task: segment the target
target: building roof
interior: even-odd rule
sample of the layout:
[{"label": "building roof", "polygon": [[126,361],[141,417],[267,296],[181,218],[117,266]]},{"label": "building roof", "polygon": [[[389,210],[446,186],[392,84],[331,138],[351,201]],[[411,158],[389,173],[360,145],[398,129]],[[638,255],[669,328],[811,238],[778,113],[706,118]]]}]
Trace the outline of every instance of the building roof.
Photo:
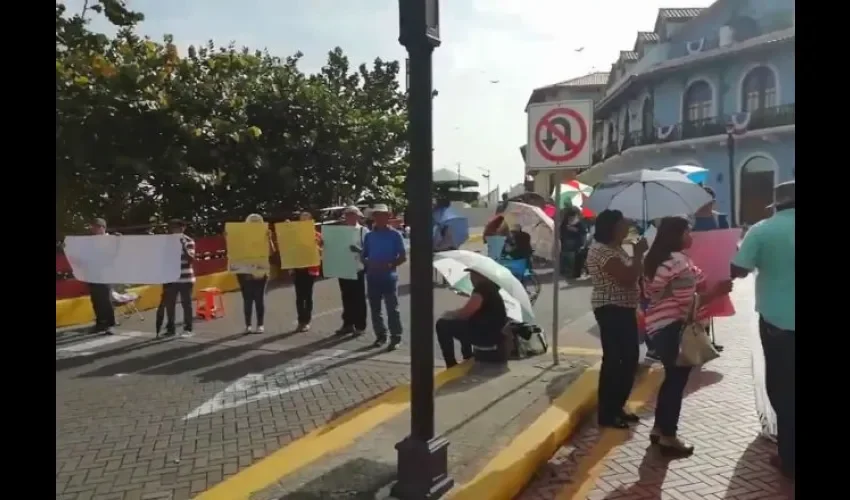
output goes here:
[{"label": "building roof", "polygon": [[639,60],[640,57],[638,53],[634,51],[620,51],[619,61],[626,62],[631,62]]},{"label": "building roof", "polygon": [[604,87],[608,80],[608,72],[595,72],[559,82],[535,89],[530,96],[526,106],[543,100],[543,95],[546,90],[562,88],[583,88],[599,86]]},{"label": "building roof", "polygon": [[700,15],[707,8],[660,8],[656,20],[654,31],[658,34],[662,21],[675,22],[686,22]]}]

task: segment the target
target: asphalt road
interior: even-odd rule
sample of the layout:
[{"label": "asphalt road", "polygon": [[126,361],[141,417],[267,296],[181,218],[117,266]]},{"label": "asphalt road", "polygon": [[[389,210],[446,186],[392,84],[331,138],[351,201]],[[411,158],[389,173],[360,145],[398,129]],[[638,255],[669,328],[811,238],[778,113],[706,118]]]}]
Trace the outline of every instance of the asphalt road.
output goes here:
[{"label": "asphalt road", "polygon": [[[102,498],[121,500],[148,498],[177,500],[189,498],[364,401],[409,380],[410,283],[407,265],[400,270],[400,307],[406,339],[400,350],[390,353],[370,348],[372,332],[357,339],[336,339],[331,333],[340,326],[339,288],[336,280],[324,280],[315,284],[313,330],[295,334],[294,291],[287,285],[268,291],[266,334],[244,336],[239,292],[225,295],[226,317],[207,322],[197,321],[194,337],[166,340],[153,337],[153,311],[143,312],[145,320],[128,319],[116,329],[120,334],[109,337],[70,332],[57,336],[56,355],[57,399],[57,498],[67,500]],[[561,324],[587,325],[589,290],[584,282],[560,290]],[[551,330],[553,286],[546,283],[535,308],[541,327]],[[584,326],[572,330],[569,326],[562,331],[561,344],[595,347],[599,344]],[[445,289],[435,289],[435,317],[462,304],[464,299]],[[545,283],[551,274],[543,270],[540,277]],[[435,365],[442,365],[435,346]]]}]

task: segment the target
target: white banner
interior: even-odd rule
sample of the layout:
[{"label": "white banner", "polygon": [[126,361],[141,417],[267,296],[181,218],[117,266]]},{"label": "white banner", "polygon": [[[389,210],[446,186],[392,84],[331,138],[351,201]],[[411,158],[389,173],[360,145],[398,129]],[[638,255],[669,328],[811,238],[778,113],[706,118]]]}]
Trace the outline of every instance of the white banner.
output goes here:
[{"label": "white banner", "polygon": [[179,235],[145,235],[123,236],[104,235],[98,236],[66,236],[64,252],[72,268],[75,279],[86,283],[109,284],[159,284],[175,282],[179,279],[182,247]]}]

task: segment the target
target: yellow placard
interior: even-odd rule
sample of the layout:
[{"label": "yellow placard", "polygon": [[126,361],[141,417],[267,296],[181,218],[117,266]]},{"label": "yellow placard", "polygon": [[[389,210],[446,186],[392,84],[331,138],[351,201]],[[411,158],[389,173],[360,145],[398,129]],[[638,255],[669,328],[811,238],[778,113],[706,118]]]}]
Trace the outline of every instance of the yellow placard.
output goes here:
[{"label": "yellow placard", "polygon": [[228,271],[235,273],[251,273],[267,271],[270,269],[269,258],[270,251],[269,246],[269,232],[267,224],[239,222],[227,222],[225,228],[228,263]]},{"label": "yellow placard", "polygon": [[319,266],[321,259],[315,227],[313,221],[296,221],[275,224],[276,238],[281,260],[281,269],[295,269]]}]

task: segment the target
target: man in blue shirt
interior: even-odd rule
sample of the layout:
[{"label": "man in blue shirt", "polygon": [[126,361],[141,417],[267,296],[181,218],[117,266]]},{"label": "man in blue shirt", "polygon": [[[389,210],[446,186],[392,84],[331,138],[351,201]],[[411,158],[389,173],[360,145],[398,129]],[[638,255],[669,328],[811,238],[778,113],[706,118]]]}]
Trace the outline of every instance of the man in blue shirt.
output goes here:
[{"label": "man in blue shirt", "polygon": [[778,459],[774,463],[786,477],[794,477],[795,467],[795,180],[775,186],[775,215],[756,224],[749,229],[731,266],[731,273],[734,278],[744,277],[756,270],[756,309],[759,314],[759,331],[764,352],[765,368],[765,384],[768,396],[777,418]]},{"label": "man in blue shirt", "polygon": [[376,204],[372,210],[373,228],[364,238],[362,256],[366,271],[367,291],[371,312],[373,329],[377,339],[372,347],[383,347],[387,341],[387,327],[384,323],[382,312],[382,302],[386,306],[390,338],[389,351],[395,350],[401,342],[402,326],[398,305],[398,282],[397,267],[406,261],[406,253],[402,236],[399,232],[388,226],[389,210],[385,204]]}]

